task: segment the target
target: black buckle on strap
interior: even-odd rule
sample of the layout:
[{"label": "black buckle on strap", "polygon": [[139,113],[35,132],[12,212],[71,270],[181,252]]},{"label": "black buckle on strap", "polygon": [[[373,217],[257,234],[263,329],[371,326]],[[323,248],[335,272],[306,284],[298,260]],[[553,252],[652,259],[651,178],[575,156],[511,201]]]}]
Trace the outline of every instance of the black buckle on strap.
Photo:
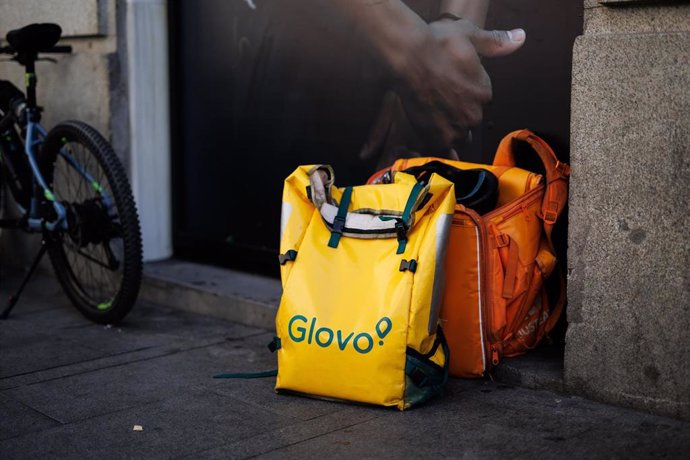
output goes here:
[{"label": "black buckle on strap", "polygon": [[273,352],[281,348],[281,339],[277,336],[273,338],[273,339],[267,346],[270,351]]},{"label": "black buckle on strap", "polygon": [[398,241],[406,240],[407,238],[407,228],[405,224],[401,219],[397,219],[395,224],[395,228]]},{"label": "black buckle on strap", "polygon": [[283,265],[289,261],[295,261],[298,254],[296,250],[288,250],[285,254],[281,254],[279,255],[279,259],[280,265]]},{"label": "black buckle on strap", "polygon": [[332,233],[342,234],[345,227],[346,219],[345,217],[337,216],[334,219],[332,226]]},{"label": "black buckle on strap", "polygon": [[417,272],[416,271],[417,265],[418,265],[416,260],[414,259],[409,260],[403,259],[400,264],[399,270],[403,272],[408,270],[413,273]]}]

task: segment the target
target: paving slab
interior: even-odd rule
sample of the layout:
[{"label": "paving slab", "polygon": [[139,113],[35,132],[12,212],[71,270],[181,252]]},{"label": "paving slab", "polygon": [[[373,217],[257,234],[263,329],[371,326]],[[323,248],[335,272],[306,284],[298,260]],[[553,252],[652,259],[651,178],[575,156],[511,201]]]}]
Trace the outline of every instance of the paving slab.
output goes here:
[{"label": "paving slab", "polygon": [[3,440],[23,435],[30,434],[37,431],[42,431],[55,426],[59,426],[60,422],[49,417],[19,402],[14,400],[3,394],[0,394],[0,425],[0,440]]},{"label": "paving slab", "polygon": [[[209,459],[248,458],[267,455],[280,452],[281,457],[293,447],[339,430],[348,430],[355,426],[384,415],[385,409],[355,406],[338,411],[332,411],[321,416],[273,430],[263,432],[256,436],[246,438],[242,440],[199,452],[198,455]],[[336,404],[321,401],[320,404]],[[329,459],[334,452],[330,451],[328,455]],[[410,452],[405,457],[412,457]],[[297,451],[301,450],[297,447]]]},{"label": "paving slab", "polygon": [[[273,378],[250,380],[210,378],[214,373],[273,369],[277,361],[265,346],[272,336],[269,331],[143,302],[136,306],[126,321],[114,328],[91,324],[77,313],[57,290],[41,289],[49,280],[38,278],[26,294],[15,316],[0,324],[0,449],[3,458],[65,457],[70,458],[243,458],[258,457],[401,458],[441,456],[477,458],[514,457],[633,458],[682,457],[690,448],[690,423],[620,408],[548,391],[537,391],[485,380],[451,380],[444,396],[422,407],[401,413],[390,409],[326,401],[275,393]],[[519,366],[538,366],[538,361],[525,360]],[[1,283],[0,297],[5,294],[7,283]],[[553,375],[561,375],[557,366],[551,369]],[[133,431],[134,425],[141,425],[144,431]]]},{"label": "paving slab", "polygon": [[539,347],[524,355],[516,357],[503,359],[493,370],[494,377],[500,382],[532,389],[545,389],[557,392],[564,392],[563,377],[563,361],[564,345],[560,343],[543,343]]},{"label": "paving slab", "polygon": [[83,346],[76,342],[55,337],[45,334],[41,334],[26,340],[21,339],[8,334],[8,340],[4,336],[0,340],[0,349],[2,353],[0,372],[0,378],[10,377],[29,373],[38,368],[47,369],[90,360],[106,356],[102,353]]},{"label": "paving slab", "polygon": [[545,391],[537,391],[490,382],[453,380],[445,398],[406,413],[387,412],[378,417],[263,453],[266,458],[359,458],[436,458],[440,457],[483,458],[642,458],[683,457],[690,444],[690,432],[687,423],[595,403],[576,397],[564,397]]},{"label": "paving slab", "polygon": [[[196,387],[191,387],[179,395],[81,421],[47,429],[39,433],[30,433],[3,443],[2,447],[5,452],[20,452],[22,457],[33,458],[47,456],[51,457],[148,458],[168,458],[189,455],[279,428],[294,422],[290,417],[280,417],[275,414],[258,410],[255,406]],[[135,425],[140,425],[143,431],[133,431]]]},{"label": "paving slab", "polygon": [[[238,348],[230,342],[225,341],[184,351],[175,351],[164,355],[71,375],[6,390],[5,394],[65,423],[73,422],[171,397],[186,390],[190,386],[211,387],[222,383],[211,378],[213,374],[226,370],[235,371],[251,368],[251,357],[260,353],[273,357],[258,344],[248,341]],[[257,358],[259,369],[275,368],[275,360]],[[264,334],[264,342],[268,341],[269,334]],[[242,368],[236,367],[239,362],[244,363]],[[87,400],[90,404],[83,404],[82,400]]]}]

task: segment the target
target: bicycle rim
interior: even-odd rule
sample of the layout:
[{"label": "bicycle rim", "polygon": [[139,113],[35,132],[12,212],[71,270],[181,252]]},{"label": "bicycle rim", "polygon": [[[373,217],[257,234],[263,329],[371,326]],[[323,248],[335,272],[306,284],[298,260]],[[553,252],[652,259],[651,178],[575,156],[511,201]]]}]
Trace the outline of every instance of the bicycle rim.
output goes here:
[{"label": "bicycle rim", "polygon": [[[54,197],[66,207],[69,230],[53,232],[49,253],[59,279],[72,301],[89,319],[99,322],[117,322],[130,310],[138,291],[141,275],[141,245],[138,220],[127,181],[120,164],[108,144],[91,128],[79,125],[70,129],[55,130],[60,135],[58,151],[51,155],[54,159],[50,180]],[[56,141],[49,136],[45,147],[50,148]]]}]

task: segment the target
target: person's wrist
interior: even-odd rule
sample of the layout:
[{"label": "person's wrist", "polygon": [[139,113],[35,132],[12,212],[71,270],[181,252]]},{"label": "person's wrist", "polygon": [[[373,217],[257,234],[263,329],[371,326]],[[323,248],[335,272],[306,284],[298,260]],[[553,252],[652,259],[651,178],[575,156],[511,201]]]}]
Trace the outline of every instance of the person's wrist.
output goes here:
[{"label": "person's wrist", "polygon": [[392,73],[394,80],[398,82],[409,80],[417,71],[418,64],[414,64],[423,60],[433,37],[430,26],[420,20],[420,23],[409,29],[403,31],[396,42],[396,45],[387,50],[385,59]]}]

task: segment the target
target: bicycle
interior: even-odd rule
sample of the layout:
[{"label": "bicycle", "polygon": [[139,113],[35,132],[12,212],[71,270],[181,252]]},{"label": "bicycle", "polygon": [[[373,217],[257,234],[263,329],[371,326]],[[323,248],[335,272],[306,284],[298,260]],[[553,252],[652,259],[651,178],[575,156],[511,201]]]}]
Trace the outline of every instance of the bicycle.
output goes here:
[{"label": "bicycle", "polygon": [[23,280],[0,317],[6,319],[44,255],[48,254],[58,280],[70,300],[83,315],[94,322],[105,324],[119,322],[130,311],[138,295],[142,273],[142,248],[140,226],[136,208],[124,168],[110,145],[96,129],[80,121],[67,121],[59,123],[48,132],[40,124],[42,108],[37,105],[35,62],[41,60],[58,61],[38,55],[45,53],[71,53],[71,46],[57,46],[62,30],[57,24],[32,24],[7,33],[8,46],[0,47],[0,54],[6,54],[25,68],[26,95],[9,82],[0,79],[0,195],[3,181],[13,196],[19,218],[0,220],[0,228],[10,228],[43,235],[41,247]]}]

